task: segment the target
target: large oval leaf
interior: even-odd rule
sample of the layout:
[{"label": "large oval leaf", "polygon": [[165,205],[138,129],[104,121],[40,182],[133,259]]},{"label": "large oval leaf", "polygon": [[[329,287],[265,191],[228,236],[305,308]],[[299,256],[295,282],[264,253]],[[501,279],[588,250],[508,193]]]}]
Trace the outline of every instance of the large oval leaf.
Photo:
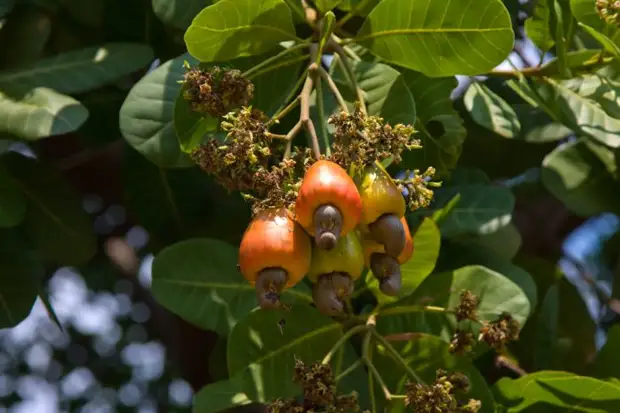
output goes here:
[{"label": "large oval leaf", "polygon": [[451,94],[459,82],[453,77],[445,78],[430,78],[420,73],[406,70],[402,72],[406,83],[416,103],[416,109],[417,119],[415,127],[418,132],[415,136],[421,140],[423,148],[404,153],[402,166],[411,169],[424,169],[430,166],[435,167],[437,179],[443,177],[455,167],[461,153],[466,134],[466,130],[463,125],[463,120],[454,109]]},{"label": "large oval leaf", "polygon": [[478,82],[473,82],[467,90],[463,98],[466,109],[468,110],[474,121],[501,136],[507,138],[514,138],[520,133],[521,126],[517,115],[511,106],[504,100],[485,85]]},{"label": "large oval leaf", "polygon": [[290,8],[281,0],[267,0],[263,1],[245,0],[220,0],[215,4],[203,9],[194,19],[185,34],[184,39],[189,53],[197,59],[204,62],[225,61],[237,58],[262,54],[277,46],[279,42],[296,38]]},{"label": "large oval leaf", "polygon": [[440,208],[448,203],[458,194],[459,198],[451,213],[444,218],[439,225],[443,235],[449,237],[470,233],[483,234],[491,233],[510,223],[515,201],[514,196],[510,190],[504,187],[478,184],[472,184],[435,189],[435,196],[433,208]]},{"label": "large oval leaf", "polygon": [[[321,361],[334,344],[341,338],[343,333],[341,324],[321,314],[312,307],[304,305],[295,305],[289,310],[264,311],[258,310],[253,312],[237,324],[229,336],[227,352],[228,368],[231,376],[243,375],[243,390],[251,400],[258,402],[272,401],[278,398],[286,398],[301,395],[301,388],[292,381],[296,359],[302,360],[307,365]],[[347,343],[332,357],[332,366],[335,376],[355,361],[354,351],[351,345]],[[364,367],[360,367],[338,385],[341,391],[352,391],[349,380],[360,374],[365,377]],[[360,405],[367,408],[366,396],[359,388],[356,389],[360,395]],[[283,319],[284,325],[280,327]]]},{"label": "large oval leaf", "polygon": [[481,266],[467,266],[456,270],[435,274],[425,280],[412,295],[390,304],[382,309],[377,320],[377,327],[383,334],[413,332],[426,332],[441,336],[448,343],[457,325],[454,316],[439,312],[426,312],[420,307],[427,305],[442,307],[448,309],[455,308],[459,303],[461,290],[470,290],[480,299],[478,311],[478,316],[481,321],[494,321],[504,312],[510,313],[522,326],[525,322],[533,309],[524,291],[516,284],[501,274]]},{"label": "large oval leaf", "polygon": [[181,88],[179,82],[183,77],[184,72],[183,61],[191,59],[187,53],[165,63],[145,76],[136,83],[127,96],[120,110],[119,121],[120,129],[125,139],[139,152],[160,168],[185,167],[195,165],[185,153],[181,151],[173,123],[174,104]]},{"label": "large oval leaf", "polygon": [[358,34],[356,41],[369,48],[371,52],[386,61],[400,66],[419,71],[430,77],[440,77],[458,74],[467,75],[475,75],[489,71],[502,62],[513,49],[514,37],[509,13],[500,0],[472,0],[465,3],[456,1],[410,0],[383,0],[369,14]]},{"label": "large oval leaf", "polygon": [[0,88],[0,113],[4,113],[4,118],[0,125],[0,131],[12,134],[26,140],[35,140],[57,135],[61,135],[75,131],[85,122],[88,116],[88,110],[79,102],[71,97],[59,93],[51,89],[41,87],[33,88],[19,84],[2,84]]},{"label": "large oval leaf", "polygon": [[[152,291],[158,302],[185,319],[203,328],[216,331],[225,336],[235,324],[254,309],[257,305],[254,289],[237,270],[238,250],[229,244],[217,240],[204,238],[182,241],[164,249],[156,256],[152,270],[153,276]],[[307,303],[311,302],[311,295],[303,283],[283,293],[283,301],[301,300]]]},{"label": "large oval leaf", "polygon": [[153,53],[150,47],[142,44],[124,43],[110,43],[102,46],[67,52],[38,62],[31,66],[12,71],[0,72],[0,85],[18,82],[33,87],[44,87],[53,89],[60,93],[73,94],[81,93],[98,88],[113,81],[122,76],[132,73],[150,63],[153,57]]},{"label": "large oval leaf", "polygon": [[19,225],[25,217],[27,204],[25,196],[17,185],[13,181],[11,177],[3,166],[0,163],[0,227],[13,227]]},{"label": "large oval leaf", "polygon": [[[410,368],[426,383],[432,383],[436,378],[436,372],[440,369],[450,372],[460,372],[468,377],[470,384],[470,391],[465,396],[481,401],[480,413],[493,413],[495,406],[494,399],[485,379],[469,359],[452,355],[449,351],[449,344],[435,336],[426,334],[416,334],[413,339],[405,343],[399,342],[392,343],[394,347],[400,354]],[[373,355],[373,361],[384,380],[386,385],[393,394],[404,394],[406,381],[415,381],[405,373],[403,368],[383,346],[378,344]],[[407,411],[403,403],[395,403],[389,413],[401,413]]]},{"label": "large oval leaf", "polygon": [[[394,124],[400,123],[413,125],[416,120],[416,108],[414,98],[409,88],[400,72],[385,64],[362,61],[353,61],[351,65],[359,87],[364,91],[368,114],[382,117],[387,123]],[[347,88],[349,83],[345,74],[340,70],[334,70],[334,77],[340,88]],[[349,90],[350,102],[356,99],[354,93]]]},{"label": "large oval leaf", "polygon": [[35,252],[30,250],[19,232],[8,230],[0,230],[0,303],[0,328],[8,328],[16,326],[28,316],[39,292],[39,284],[45,276],[45,268]]},{"label": "large oval leaf", "polygon": [[620,186],[606,168],[604,163],[590,149],[585,140],[577,140],[558,147],[544,159],[541,178],[543,183],[548,190],[574,212],[583,216],[594,215],[605,212],[611,212],[620,213]]},{"label": "large oval leaf", "polygon": [[191,23],[194,17],[205,7],[211,5],[212,1],[210,0],[152,0],[152,7],[155,14],[162,22],[177,29],[186,30]]},{"label": "large oval leaf", "polygon": [[23,194],[28,199],[28,207],[24,224],[25,231],[36,250],[46,259],[57,265],[78,266],[85,264],[94,256],[97,250],[97,240],[93,230],[91,219],[83,208],[81,200],[78,195],[68,183],[55,170],[40,162],[13,152],[2,155],[2,162]]},{"label": "large oval leaf", "polygon": [[398,297],[387,296],[380,291],[378,282],[370,270],[367,274],[366,281],[368,287],[376,297],[379,303],[386,303],[393,302],[412,293],[434,269],[439,254],[441,241],[441,235],[437,226],[433,220],[429,218],[425,218],[417,229],[413,234],[414,246],[414,253],[412,258],[408,262],[401,266],[402,286],[400,291]]},{"label": "large oval leaf", "polygon": [[530,374],[516,380],[508,378],[503,378],[498,381],[494,388],[497,400],[508,407],[507,413],[515,413],[531,411],[547,412],[552,411],[565,411],[589,413],[604,413],[616,411],[620,405],[620,384],[616,382],[599,380],[591,377],[583,376],[561,371],[542,371]]}]

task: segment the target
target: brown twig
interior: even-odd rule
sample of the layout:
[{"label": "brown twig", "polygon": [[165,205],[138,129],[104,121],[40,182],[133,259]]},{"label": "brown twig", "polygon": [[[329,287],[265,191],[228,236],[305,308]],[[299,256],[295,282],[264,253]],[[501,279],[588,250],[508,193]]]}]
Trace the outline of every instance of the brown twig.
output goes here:
[{"label": "brown twig", "polygon": [[366,114],[367,113],[366,109],[364,93],[362,89],[358,85],[355,75],[346,55],[346,53],[341,45],[332,37],[330,40],[330,44],[333,49],[339,57],[351,84],[351,86],[356,94],[356,99],[360,102],[360,106],[362,113]]},{"label": "brown twig", "polygon": [[520,377],[527,375],[527,372],[517,365],[512,361],[504,356],[498,355],[496,358],[495,363],[497,367],[502,367],[507,369],[511,371]]},{"label": "brown twig", "polygon": [[339,105],[344,112],[349,113],[346,103],[344,99],[337,86],[331,77],[324,68],[318,66],[317,71],[320,76],[328,85],[332,93],[336,99]]}]

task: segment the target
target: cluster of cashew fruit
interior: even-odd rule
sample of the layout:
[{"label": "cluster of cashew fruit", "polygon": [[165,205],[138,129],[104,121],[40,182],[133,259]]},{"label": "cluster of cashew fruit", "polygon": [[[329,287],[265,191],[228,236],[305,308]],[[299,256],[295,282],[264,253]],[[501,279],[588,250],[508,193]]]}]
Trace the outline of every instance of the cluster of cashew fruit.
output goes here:
[{"label": "cluster of cashew fruit", "polygon": [[378,280],[382,293],[393,296],[397,295],[401,285],[400,266],[409,260],[413,254],[413,242],[405,217],[406,204],[402,193],[387,172],[378,163],[366,168],[356,181],[339,165],[326,159],[315,162],[306,172],[299,189],[293,214],[287,208],[265,210],[256,215],[244,233],[239,252],[239,268],[245,278],[255,287],[260,308],[274,308],[280,305],[279,297],[282,291],[295,285],[307,276],[313,284],[313,301],[318,310],[327,315],[337,315],[344,311],[346,299],[353,293],[355,279],[359,278],[365,268],[369,268]]}]

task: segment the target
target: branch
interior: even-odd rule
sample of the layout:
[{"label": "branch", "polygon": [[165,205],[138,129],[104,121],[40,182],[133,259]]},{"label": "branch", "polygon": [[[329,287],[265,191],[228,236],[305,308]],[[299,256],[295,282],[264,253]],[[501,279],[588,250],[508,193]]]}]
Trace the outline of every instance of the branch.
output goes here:
[{"label": "branch", "polygon": [[366,114],[368,112],[366,110],[365,99],[363,91],[359,86],[356,78],[352,68],[344,50],[342,46],[336,41],[332,37],[330,45],[339,57],[351,84],[352,89],[355,91],[357,100],[359,101],[362,113]]},{"label": "branch", "polygon": [[[530,67],[519,70],[494,70],[486,74],[481,74],[484,76],[492,76],[511,79],[518,79],[523,76],[526,77],[535,77],[550,76],[558,73],[554,70],[550,70],[549,65],[544,66]],[[576,72],[583,71],[587,71],[605,66],[613,61],[613,58],[603,58],[605,59],[590,62],[570,68]]]}]

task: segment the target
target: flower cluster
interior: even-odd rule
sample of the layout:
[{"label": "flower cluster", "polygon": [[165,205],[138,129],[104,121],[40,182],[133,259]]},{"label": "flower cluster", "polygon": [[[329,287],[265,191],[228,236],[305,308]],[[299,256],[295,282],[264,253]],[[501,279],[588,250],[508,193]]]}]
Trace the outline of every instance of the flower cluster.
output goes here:
[{"label": "flower cluster", "polygon": [[184,99],[190,102],[191,109],[196,112],[209,114],[215,117],[220,117],[239,107],[248,105],[253,98],[254,86],[251,82],[243,77],[240,71],[235,69],[225,70],[217,66],[207,69],[202,69],[199,67],[190,68],[186,63],[186,71],[183,82],[185,86],[183,94]]},{"label": "flower cluster", "polygon": [[330,117],[328,122],[335,126],[332,160],[347,169],[352,165],[360,169],[366,166],[371,165],[376,161],[382,161],[392,157],[394,163],[398,163],[402,160],[401,155],[403,150],[421,148],[420,141],[411,137],[415,131],[411,125],[398,124],[394,126],[384,123],[383,119],[379,117],[366,115],[361,109],[360,104],[356,103],[353,113],[342,111]]},{"label": "flower cluster", "polygon": [[274,143],[265,125],[267,117],[259,110],[244,106],[239,111],[226,114],[220,127],[228,133],[223,143],[213,139],[198,147],[192,154],[194,161],[206,172],[212,175],[225,188],[242,192],[246,198],[252,202],[254,214],[268,207],[288,207],[294,202],[296,195],[295,188],[297,184],[298,167],[305,168],[304,162],[299,163],[298,159],[308,159],[307,152],[296,152],[294,157],[280,161],[282,152]]},{"label": "flower cluster", "polygon": [[348,412],[355,412],[359,411],[358,397],[356,392],[344,395],[339,395],[336,389],[336,383],[330,366],[319,363],[315,363],[308,367],[300,360],[296,360],[296,364],[294,372],[293,381],[301,386],[303,394],[303,400],[301,401],[294,399],[285,400],[279,399],[270,404],[267,409],[268,413],[294,413],[317,412],[343,413]]},{"label": "flower cluster", "polygon": [[465,320],[477,320],[477,316],[476,314],[479,304],[479,300],[477,296],[473,294],[470,290],[463,290],[460,295],[460,301],[454,312],[458,322]]},{"label": "flower cluster", "polygon": [[616,0],[596,0],[596,10],[602,20],[603,20],[608,24],[620,26],[620,1]]},{"label": "flower cluster", "polygon": [[443,370],[438,370],[436,374],[436,380],[432,383],[428,385],[416,383],[407,383],[405,387],[406,393],[405,404],[412,409],[414,413],[475,413],[479,411],[481,404],[478,400],[470,399],[467,403],[462,403],[456,396],[455,392],[469,392],[470,385],[468,378],[461,373],[454,373],[450,374]]},{"label": "flower cluster", "polygon": [[495,322],[486,322],[480,331],[479,340],[485,342],[491,347],[496,349],[500,349],[509,342],[518,340],[520,332],[520,326],[519,322],[513,319],[511,315],[507,313],[503,313]]},{"label": "flower cluster", "polygon": [[429,181],[433,178],[436,169],[429,167],[424,173],[420,174],[419,170],[409,171],[405,172],[406,179],[396,179],[394,180],[406,197],[408,206],[411,211],[414,211],[420,208],[429,207],[434,195],[432,190],[427,187],[431,185],[438,187],[439,183]]}]

